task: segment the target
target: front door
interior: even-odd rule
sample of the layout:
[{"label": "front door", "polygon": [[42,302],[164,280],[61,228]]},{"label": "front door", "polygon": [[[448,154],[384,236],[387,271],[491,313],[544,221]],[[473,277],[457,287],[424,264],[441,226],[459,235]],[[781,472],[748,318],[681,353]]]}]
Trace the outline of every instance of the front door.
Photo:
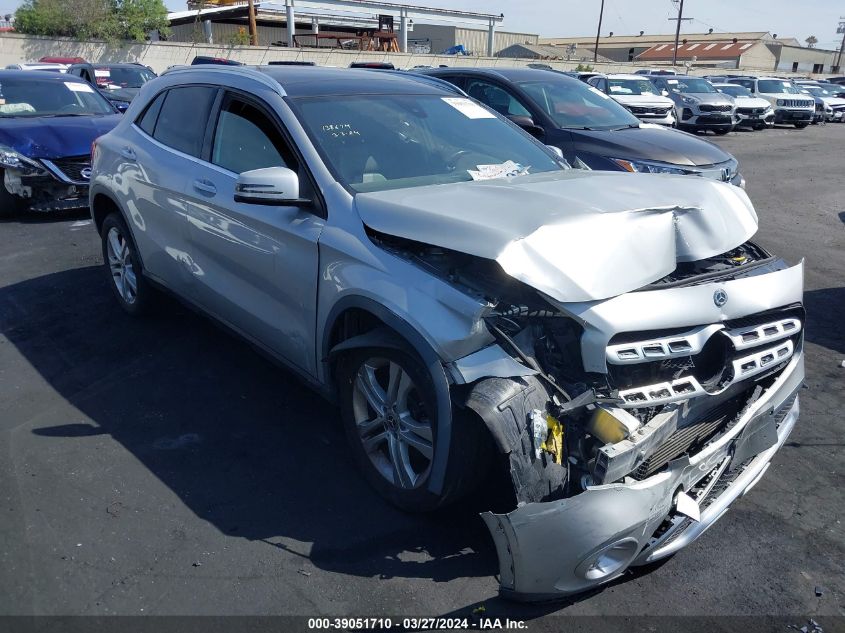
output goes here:
[{"label": "front door", "polygon": [[311,208],[292,206],[266,206],[234,202],[236,180],[241,172],[267,167],[284,166],[299,172],[302,197],[314,197],[307,175],[292,151],[277,119],[266,104],[235,93],[227,93],[222,101],[206,159],[189,175],[187,184],[188,228],[198,301],[210,312],[285,360],[313,374],[316,369],[314,339],[318,261],[317,242],[325,221]]}]

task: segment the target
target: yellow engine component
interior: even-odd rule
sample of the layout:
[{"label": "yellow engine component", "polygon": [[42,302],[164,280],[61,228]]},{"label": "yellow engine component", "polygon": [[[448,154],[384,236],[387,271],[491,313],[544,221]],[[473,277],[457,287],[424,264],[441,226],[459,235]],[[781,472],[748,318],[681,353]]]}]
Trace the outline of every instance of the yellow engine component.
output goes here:
[{"label": "yellow engine component", "polygon": [[625,439],[629,436],[629,431],[628,427],[611,413],[602,407],[597,407],[593,413],[588,425],[587,429],[589,433],[604,443],[616,443]]},{"label": "yellow engine component", "polygon": [[545,418],[548,429],[548,433],[545,440],[540,446],[541,449],[551,454],[554,460],[558,464],[562,464],[564,459],[563,428],[563,424],[554,417],[547,413]]}]

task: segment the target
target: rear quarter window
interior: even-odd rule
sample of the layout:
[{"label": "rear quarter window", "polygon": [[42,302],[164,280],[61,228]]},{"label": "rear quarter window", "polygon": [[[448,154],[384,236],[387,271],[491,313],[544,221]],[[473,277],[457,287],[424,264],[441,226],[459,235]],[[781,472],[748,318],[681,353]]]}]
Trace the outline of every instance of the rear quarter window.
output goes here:
[{"label": "rear quarter window", "polygon": [[141,116],[136,120],[136,124],[148,135],[153,136],[155,125],[166,96],[166,91],[159,94],[147,107]]}]

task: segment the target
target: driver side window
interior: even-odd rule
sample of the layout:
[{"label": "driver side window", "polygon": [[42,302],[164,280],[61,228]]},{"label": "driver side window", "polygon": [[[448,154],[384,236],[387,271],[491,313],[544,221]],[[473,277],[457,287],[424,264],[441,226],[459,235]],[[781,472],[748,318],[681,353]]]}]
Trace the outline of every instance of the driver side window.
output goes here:
[{"label": "driver side window", "polygon": [[270,119],[261,109],[246,101],[230,96],[221,109],[214,137],[211,160],[214,164],[236,173],[269,167],[286,167],[296,171],[297,167],[293,155],[275,122]]},{"label": "driver side window", "polygon": [[466,91],[469,96],[483,103],[497,112],[505,116],[531,116],[530,112],[517,99],[504,89],[487,81],[475,79],[470,79],[467,83],[467,87]]}]

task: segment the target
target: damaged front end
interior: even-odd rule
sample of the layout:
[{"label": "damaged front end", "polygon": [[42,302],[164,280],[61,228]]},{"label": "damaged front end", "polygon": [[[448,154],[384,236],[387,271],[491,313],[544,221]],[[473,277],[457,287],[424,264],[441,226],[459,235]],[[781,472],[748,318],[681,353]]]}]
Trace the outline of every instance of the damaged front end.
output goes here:
[{"label": "damaged front end", "polygon": [[18,198],[22,209],[39,212],[46,212],[86,208],[88,204],[88,188],[91,172],[89,156],[83,156],[52,159],[30,159],[10,150],[0,151],[0,166],[3,172],[3,185],[8,193]]},{"label": "damaged front end", "polygon": [[[488,304],[484,322],[495,343],[446,365],[458,404],[478,413],[507,461],[517,507],[507,514],[483,514],[498,551],[502,594],[521,600],[548,599],[583,591],[616,578],[630,567],[663,559],[697,538],[760,478],[797,421],[799,407],[797,393],[803,382],[803,263],[791,267],[750,240],[757,229],[757,217],[747,197],[735,187],[680,178],[618,178],[569,174],[559,179],[523,177],[518,183],[472,183],[473,197],[486,205],[465,205],[461,214],[449,212],[448,186],[359,196],[358,206],[373,241]],[[653,199],[657,206],[631,210],[630,199]]]},{"label": "damaged front end", "polygon": [[[541,600],[579,592],[618,577],[630,566],[651,563],[674,553],[698,537],[759,479],[798,419],[798,391],[803,381],[802,264],[789,268],[750,242],[720,257],[697,263],[641,290],[602,301],[568,304],[548,300],[546,309],[523,305],[498,306],[487,322],[502,348],[536,370],[533,376],[510,379],[512,394],[503,387],[501,377],[475,382],[467,402],[492,429],[511,429],[497,444],[508,456],[518,507],[508,514],[485,513],[483,517],[493,537],[500,562],[501,592],[516,599]],[[561,425],[562,447],[548,450],[555,424]],[[505,394],[498,401],[490,393]]]}]

